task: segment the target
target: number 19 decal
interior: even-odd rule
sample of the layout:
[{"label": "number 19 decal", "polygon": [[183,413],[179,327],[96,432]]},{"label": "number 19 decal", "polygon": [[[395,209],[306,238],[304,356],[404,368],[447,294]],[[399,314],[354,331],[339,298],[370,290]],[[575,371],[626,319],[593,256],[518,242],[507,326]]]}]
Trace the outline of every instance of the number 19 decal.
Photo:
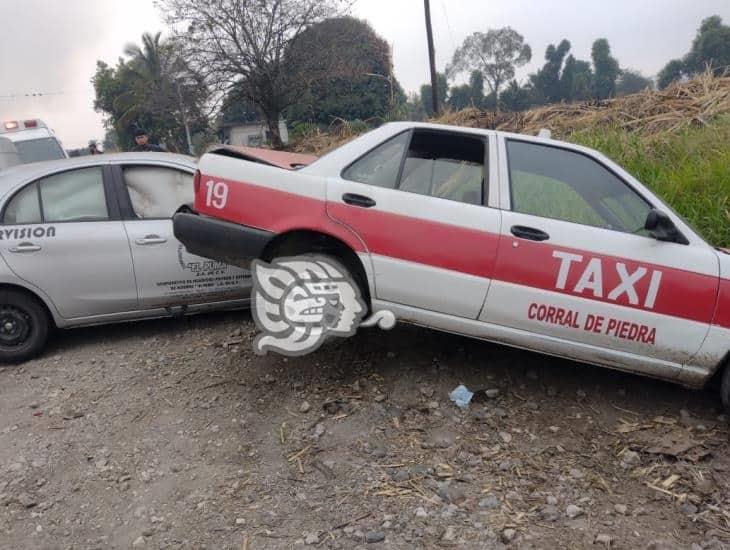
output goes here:
[{"label": "number 19 decal", "polygon": [[226,183],[222,182],[215,182],[210,180],[206,182],[207,191],[206,196],[206,206],[211,206],[218,209],[222,209],[225,208],[228,196],[228,187]]}]

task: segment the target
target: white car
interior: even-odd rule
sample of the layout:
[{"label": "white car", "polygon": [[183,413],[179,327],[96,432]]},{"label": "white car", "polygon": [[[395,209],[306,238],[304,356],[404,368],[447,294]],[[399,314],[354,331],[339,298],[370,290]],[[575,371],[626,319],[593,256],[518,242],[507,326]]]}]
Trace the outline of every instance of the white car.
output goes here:
[{"label": "white car", "polygon": [[299,170],[287,170],[239,159],[227,149],[214,150],[200,158],[194,207],[198,215],[183,212],[175,216],[175,233],[191,252],[246,267],[253,261],[320,253],[335,257],[360,285],[361,294],[372,311],[390,310],[399,320],[699,387],[724,369],[723,400],[730,406],[730,369],[726,367],[730,346],[730,255],[709,245],[657,196],[614,162],[592,149],[548,139],[479,129],[409,123],[389,123],[348,143]]},{"label": "white car", "polygon": [[244,307],[249,303],[250,275],[246,270],[189,254],[173,235],[171,217],[179,205],[193,199],[193,174],[197,166],[191,157],[162,153],[124,153],[99,155],[22,165],[0,171],[0,361],[19,361],[31,357],[43,348],[50,329],[193,313],[212,309]]}]

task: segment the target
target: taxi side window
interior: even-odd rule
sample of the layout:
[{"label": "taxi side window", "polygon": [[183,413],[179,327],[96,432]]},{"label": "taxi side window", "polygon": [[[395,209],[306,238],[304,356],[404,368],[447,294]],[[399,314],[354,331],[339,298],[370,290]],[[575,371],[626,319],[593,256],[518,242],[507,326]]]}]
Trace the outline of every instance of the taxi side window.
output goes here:
[{"label": "taxi side window", "polygon": [[124,167],[123,172],[125,185],[128,191],[133,211],[139,219],[158,219],[171,218],[180,205],[193,202],[194,198],[193,175],[186,172],[170,168],[155,166],[140,166]]},{"label": "taxi side window", "polygon": [[13,196],[5,209],[3,216],[3,224],[19,224],[76,221],[97,221],[109,219],[101,167],[90,167],[55,174],[38,180],[28,185]]},{"label": "taxi side window", "polygon": [[442,132],[422,131],[416,130],[413,134],[403,168],[398,189],[409,192],[478,205],[482,204],[482,199],[484,184],[485,141],[478,137]]},{"label": "taxi side window", "polygon": [[557,147],[508,139],[507,143],[512,211],[630,233],[641,234],[651,205],[616,175],[598,162],[585,155]]},{"label": "taxi side window", "polygon": [[410,136],[409,132],[404,132],[383,143],[353,163],[342,172],[343,179],[354,181],[391,189],[395,187],[402,159],[409,141]]}]

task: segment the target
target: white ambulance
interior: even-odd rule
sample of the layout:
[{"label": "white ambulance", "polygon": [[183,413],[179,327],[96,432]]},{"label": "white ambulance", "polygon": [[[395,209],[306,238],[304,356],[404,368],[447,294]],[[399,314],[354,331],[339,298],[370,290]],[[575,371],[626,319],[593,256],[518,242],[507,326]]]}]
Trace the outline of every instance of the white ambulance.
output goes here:
[{"label": "white ambulance", "polygon": [[[22,164],[67,158],[68,156],[61,143],[50,128],[40,119],[29,119],[25,120],[8,120],[0,123],[0,138],[5,138],[11,142],[17,153],[17,159]],[[0,169],[5,168],[0,163]]]}]

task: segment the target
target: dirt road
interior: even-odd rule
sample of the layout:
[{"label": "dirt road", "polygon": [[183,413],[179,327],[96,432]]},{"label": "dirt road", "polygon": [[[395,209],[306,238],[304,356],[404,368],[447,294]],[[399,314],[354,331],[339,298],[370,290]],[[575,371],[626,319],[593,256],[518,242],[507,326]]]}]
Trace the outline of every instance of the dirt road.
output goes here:
[{"label": "dirt road", "polygon": [[[247,312],[77,330],[59,334],[46,356],[19,367],[0,368],[0,547],[9,549],[170,548],[247,549],[304,547],[337,548],[723,548],[730,545],[730,449],[727,420],[720,416],[719,400],[711,391],[695,392],[650,380],[407,326],[385,333],[372,329],[301,359],[252,355],[253,325]],[[489,390],[463,412],[448,400],[448,393],[461,382],[471,389]]]}]

